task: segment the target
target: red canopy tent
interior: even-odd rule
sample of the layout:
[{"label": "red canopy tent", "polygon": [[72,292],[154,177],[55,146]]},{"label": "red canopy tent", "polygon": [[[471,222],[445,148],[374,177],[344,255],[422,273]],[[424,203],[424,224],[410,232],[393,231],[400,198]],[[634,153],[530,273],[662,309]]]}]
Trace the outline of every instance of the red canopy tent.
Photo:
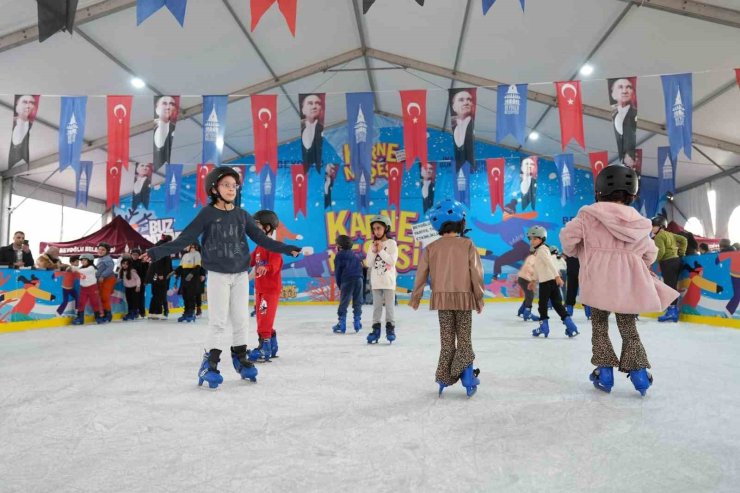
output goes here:
[{"label": "red canopy tent", "polygon": [[116,216],[111,222],[92,234],[76,240],[65,242],[42,242],[40,245],[42,252],[49,246],[55,246],[59,248],[60,252],[60,256],[65,256],[79,255],[85,253],[97,254],[97,245],[102,242],[107,243],[111,245],[111,256],[116,257],[137,247],[143,250],[150,248],[154,245],[142,236],[130,226],[128,222],[120,216]]},{"label": "red canopy tent", "polygon": [[[708,245],[710,252],[719,252],[719,239],[715,238],[708,238],[696,235],[693,235],[698,244],[705,243]],[[681,233],[687,230],[674,221],[671,221],[668,225],[667,230],[673,233]]]}]

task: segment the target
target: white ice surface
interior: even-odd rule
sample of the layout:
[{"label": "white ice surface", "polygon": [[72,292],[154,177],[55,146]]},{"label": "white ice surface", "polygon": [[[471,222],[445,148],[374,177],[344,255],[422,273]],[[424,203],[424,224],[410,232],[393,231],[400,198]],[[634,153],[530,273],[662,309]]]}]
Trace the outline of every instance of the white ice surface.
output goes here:
[{"label": "white ice surface", "polygon": [[[611,396],[596,391],[590,383],[590,327],[580,311],[575,317],[582,335],[568,341],[559,322],[555,320],[549,340],[531,338],[533,325],[513,317],[517,304],[491,303],[481,316],[474,316],[473,341],[482,380],[477,395],[467,400],[460,384],[448,389],[439,400],[434,379],[439,347],[437,315],[423,307],[418,313],[399,305],[396,343],[367,346],[369,310],[361,334],[334,335],[329,328],[335,321],[335,306],[280,307],[277,324],[281,358],[261,366],[258,384],[240,381],[227,356],[220,365],[226,382],[216,391],[197,387],[196,378],[207,321],[190,324],[148,321],[0,334],[0,492],[83,492],[454,491],[542,491],[689,492],[740,491],[740,331],[685,323],[664,325],[650,319],[638,324],[656,382],[643,399],[620,373]],[[612,335],[618,353],[619,338],[612,318]],[[250,347],[257,339],[250,327]]]}]

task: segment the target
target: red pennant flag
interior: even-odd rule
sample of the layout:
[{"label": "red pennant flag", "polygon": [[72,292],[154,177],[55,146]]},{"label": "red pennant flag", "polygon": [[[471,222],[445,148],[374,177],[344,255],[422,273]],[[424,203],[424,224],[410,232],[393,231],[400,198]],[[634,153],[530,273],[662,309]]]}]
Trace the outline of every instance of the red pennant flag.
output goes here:
[{"label": "red pennant flag", "polygon": [[505,158],[496,158],[494,159],[486,159],[487,172],[488,176],[491,210],[494,214],[498,206],[500,206],[503,212],[504,204],[504,193],[505,171]]},{"label": "red pennant flag", "polygon": [[740,68],[736,69],[735,68],[736,77],[738,84],[739,88],[740,86]]},{"label": "red pennant flag", "polygon": [[206,177],[210,171],[214,169],[215,166],[212,164],[197,164],[196,191],[196,205],[205,206],[208,202],[210,196],[206,193],[205,186],[205,181]]},{"label": "red pennant flag", "polygon": [[129,160],[129,143],[132,96],[107,96],[108,134],[108,162],[118,163],[128,170]]},{"label": "red pennant flag", "polygon": [[591,166],[593,176],[594,184],[595,185],[597,177],[600,171],[608,165],[609,161],[608,152],[606,151],[600,151],[598,152],[589,153],[589,158]]},{"label": "red pennant flag", "polygon": [[638,173],[636,174],[641,175],[642,171],[643,154],[643,150],[641,149],[635,149],[635,163],[633,167],[633,169]]},{"label": "red pennant flag", "polygon": [[277,103],[277,95],[272,94],[270,95],[255,95],[251,97],[251,102],[253,122],[254,145],[254,149],[256,172],[259,175],[264,165],[268,164],[273,172],[277,174],[277,111],[276,107]]},{"label": "red pennant flag", "polygon": [[388,174],[388,201],[389,209],[393,204],[396,210],[400,210],[400,195],[403,179],[403,162],[393,162],[387,164]]},{"label": "red pennant flag", "polygon": [[276,3],[278,4],[280,10],[284,17],[293,36],[295,36],[297,9],[297,0],[250,0],[251,20],[251,31],[253,32],[261,18],[270,7]]},{"label": "red pennant flag", "polygon": [[307,175],[302,164],[291,165],[292,182],[293,188],[293,195],[294,217],[297,218],[299,212],[303,212],[304,217],[306,217],[307,187],[308,189]]},{"label": "red pennant flag", "polygon": [[119,162],[111,162],[107,162],[106,185],[106,205],[109,210],[113,205],[120,206],[120,192],[121,174],[122,164]]},{"label": "red pennant flag", "polygon": [[404,141],[406,161],[406,170],[410,169],[418,156],[424,166],[427,162],[427,131],[426,90],[409,90],[400,92],[403,111],[404,127]]},{"label": "red pennant flag", "polygon": [[583,122],[583,110],[580,81],[567,81],[565,82],[556,82],[557,99],[560,116],[561,134],[561,139],[562,149],[565,150],[568,143],[573,139],[585,150],[585,142]]}]

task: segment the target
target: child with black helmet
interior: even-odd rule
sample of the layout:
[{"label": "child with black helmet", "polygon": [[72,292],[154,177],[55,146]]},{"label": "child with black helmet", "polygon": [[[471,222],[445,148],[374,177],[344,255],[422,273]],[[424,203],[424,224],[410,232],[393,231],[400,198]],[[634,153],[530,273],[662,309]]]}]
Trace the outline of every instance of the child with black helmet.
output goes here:
[{"label": "child with black helmet", "polygon": [[395,330],[394,308],[397,272],[396,267],[398,256],[398,251],[396,242],[388,237],[391,227],[390,217],[379,214],[371,217],[370,224],[372,239],[366,244],[367,260],[373,297],[373,320],[372,331],[367,337],[368,344],[377,343],[381,333],[381,321],[383,308],[385,304],[386,324],[386,337],[390,344],[396,339]]},{"label": "child with black helmet", "polygon": [[[664,216],[658,215],[652,218],[652,226],[651,233],[655,244],[658,250],[656,261],[659,263],[664,283],[672,289],[677,289],[678,279],[683,264],[681,257],[685,256],[688,244],[687,239],[680,235],[675,234],[667,230],[668,222]],[[678,322],[678,298],[676,298],[671,305],[667,307],[666,312],[658,318],[659,323],[669,321]]]},{"label": "child with black helmet", "polygon": [[114,267],[114,262],[110,255],[111,245],[102,241],[97,247],[99,257],[96,266],[96,273],[99,286],[100,296],[105,317],[108,322],[112,322],[112,307],[111,298],[114,291],[117,280]]},{"label": "child with black helmet", "polygon": [[351,238],[346,235],[339,235],[336,240],[338,251],[334,259],[334,267],[337,286],[340,290],[340,301],[338,309],[338,323],[331,329],[336,333],[345,333],[346,325],[347,307],[352,301],[354,321],[354,331],[359,332],[362,328],[361,321],[364,284],[362,262],[358,256],[352,251],[353,243]]},{"label": "child with black helmet", "polygon": [[534,268],[534,280],[530,282],[529,288],[533,290],[537,282],[539,286],[539,302],[538,307],[540,322],[538,327],[531,332],[534,337],[543,335],[547,338],[550,332],[549,325],[548,307],[551,303],[553,308],[560,317],[566,327],[565,334],[572,338],[579,334],[577,327],[568,314],[562,303],[560,288],[564,283],[557,268],[553,262],[549,247],[546,245],[547,233],[544,227],[538,225],[530,227],[527,234],[535,257]]},{"label": "child with black helmet", "polygon": [[[609,393],[614,383],[613,367],[628,374],[635,388],[643,395],[652,383],[652,376],[646,371],[650,366],[636,327],[636,314],[643,312],[655,312],[668,306],[679,293],[660,282],[649,269],[656,257],[657,249],[649,237],[651,223],[630,206],[639,191],[639,176],[633,169],[622,165],[612,165],[605,168],[598,174],[595,185],[596,203],[580,209],[576,217],[565,225],[560,234],[561,245],[566,255],[578,257],[580,263],[579,280],[581,301],[591,307],[593,364],[597,367],[589,377],[597,389]],[[608,335],[608,316],[614,311],[622,340],[621,358],[617,358]]]},{"label": "child with black helmet", "polygon": [[[277,357],[278,343],[274,322],[282,290],[282,279],[281,272],[283,264],[282,255],[273,252],[259,245],[251,255],[250,266],[254,268],[255,275],[254,279],[255,305],[259,346],[251,351],[249,359],[253,361],[268,361],[272,358]],[[279,219],[276,213],[270,210],[260,210],[253,215],[254,220],[267,236],[273,237],[279,226]]]},{"label": "child with black helmet", "polygon": [[247,236],[259,245],[276,252],[298,256],[300,248],[282,243],[269,238],[250,215],[235,203],[240,185],[238,172],[229,166],[221,166],[213,169],[206,177],[204,184],[206,192],[211,199],[211,203],[200,211],[194,220],[185,228],[177,239],[150,249],[143,257],[153,261],[181,250],[201,237],[203,267],[210,273],[207,288],[209,306],[209,333],[206,343],[206,350],[198,374],[200,386],[205,380],[211,388],[216,388],[224,381],[218,369],[222,347],[222,335],[229,326],[232,330],[233,338],[231,349],[232,362],[236,371],[245,379],[256,380],[257,370],[247,357],[246,335],[250,317],[248,308],[249,288],[248,272],[250,259]]},{"label": "child with black helmet", "polygon": [[79,302],[76,307],[77,311],[77,315],[71,324],[80,325],[84,324],[84,314],[88,301],[91,305],[95,316],[96,323],[100,324],[108,322],[106,315],[103,310],[101,304],[96,273],[96,269],[94,263],[95,258],[92,254],[87,253],[80,255],[80,266],[71,266],[70,269],[79,274],[80,282],[80,291]]},{"label": "child with black helmet", "polygon": [[479,369],[473,369],[474,355],[471,339],[472,319],[472,309],[481,314],[484,304],[483,298],[484,292],[482,262],[473,241],[465,237],[466,215],[464,205],[448,198],[436,204],[428,213],[432,225],[442,237],[427,246],[422,253],[417,270],[414,286],[409,304],[414,310],[418,309],[428,277],[431,277],[431,294],[429,302],[431,310],[438,310],[440,329],[441,349],[435,379],[439,386],[440,397],[444,388],[460,380],[470,398],[477,390]]}]

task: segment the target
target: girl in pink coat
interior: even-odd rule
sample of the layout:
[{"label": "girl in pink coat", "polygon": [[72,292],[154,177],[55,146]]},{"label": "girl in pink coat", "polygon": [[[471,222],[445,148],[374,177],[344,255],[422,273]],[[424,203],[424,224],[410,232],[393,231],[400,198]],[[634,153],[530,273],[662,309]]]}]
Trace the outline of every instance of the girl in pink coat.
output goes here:
[{"label": "girl in pink coat", "polygon": [[[582,208],[574,219],[566,224],[559,235],[565,255],[578,257],[580,264],[579,280],[582,303],[592,308],[592,340],[593,354],[591,362],[597,367],[590,376],[595,388],[609,393],[613,385],[613,367],[628,374],[636,390],[643,396],[654,380],[647,370],[650,366],[636,327],[636,316],[642,312],[657,312],[665,310],[677,296],[678,292],[664,284],[648,268],[656,260],[657,248],[649,236],[652,226],[651,222],[630,206],[639,190],[639,177],[633,169],[622,165],[612,165],[602,170],[596,178],[596,203]],[[621,358],[617,358],[608,335],[608,315],[614,311],[622,340]]]}]

